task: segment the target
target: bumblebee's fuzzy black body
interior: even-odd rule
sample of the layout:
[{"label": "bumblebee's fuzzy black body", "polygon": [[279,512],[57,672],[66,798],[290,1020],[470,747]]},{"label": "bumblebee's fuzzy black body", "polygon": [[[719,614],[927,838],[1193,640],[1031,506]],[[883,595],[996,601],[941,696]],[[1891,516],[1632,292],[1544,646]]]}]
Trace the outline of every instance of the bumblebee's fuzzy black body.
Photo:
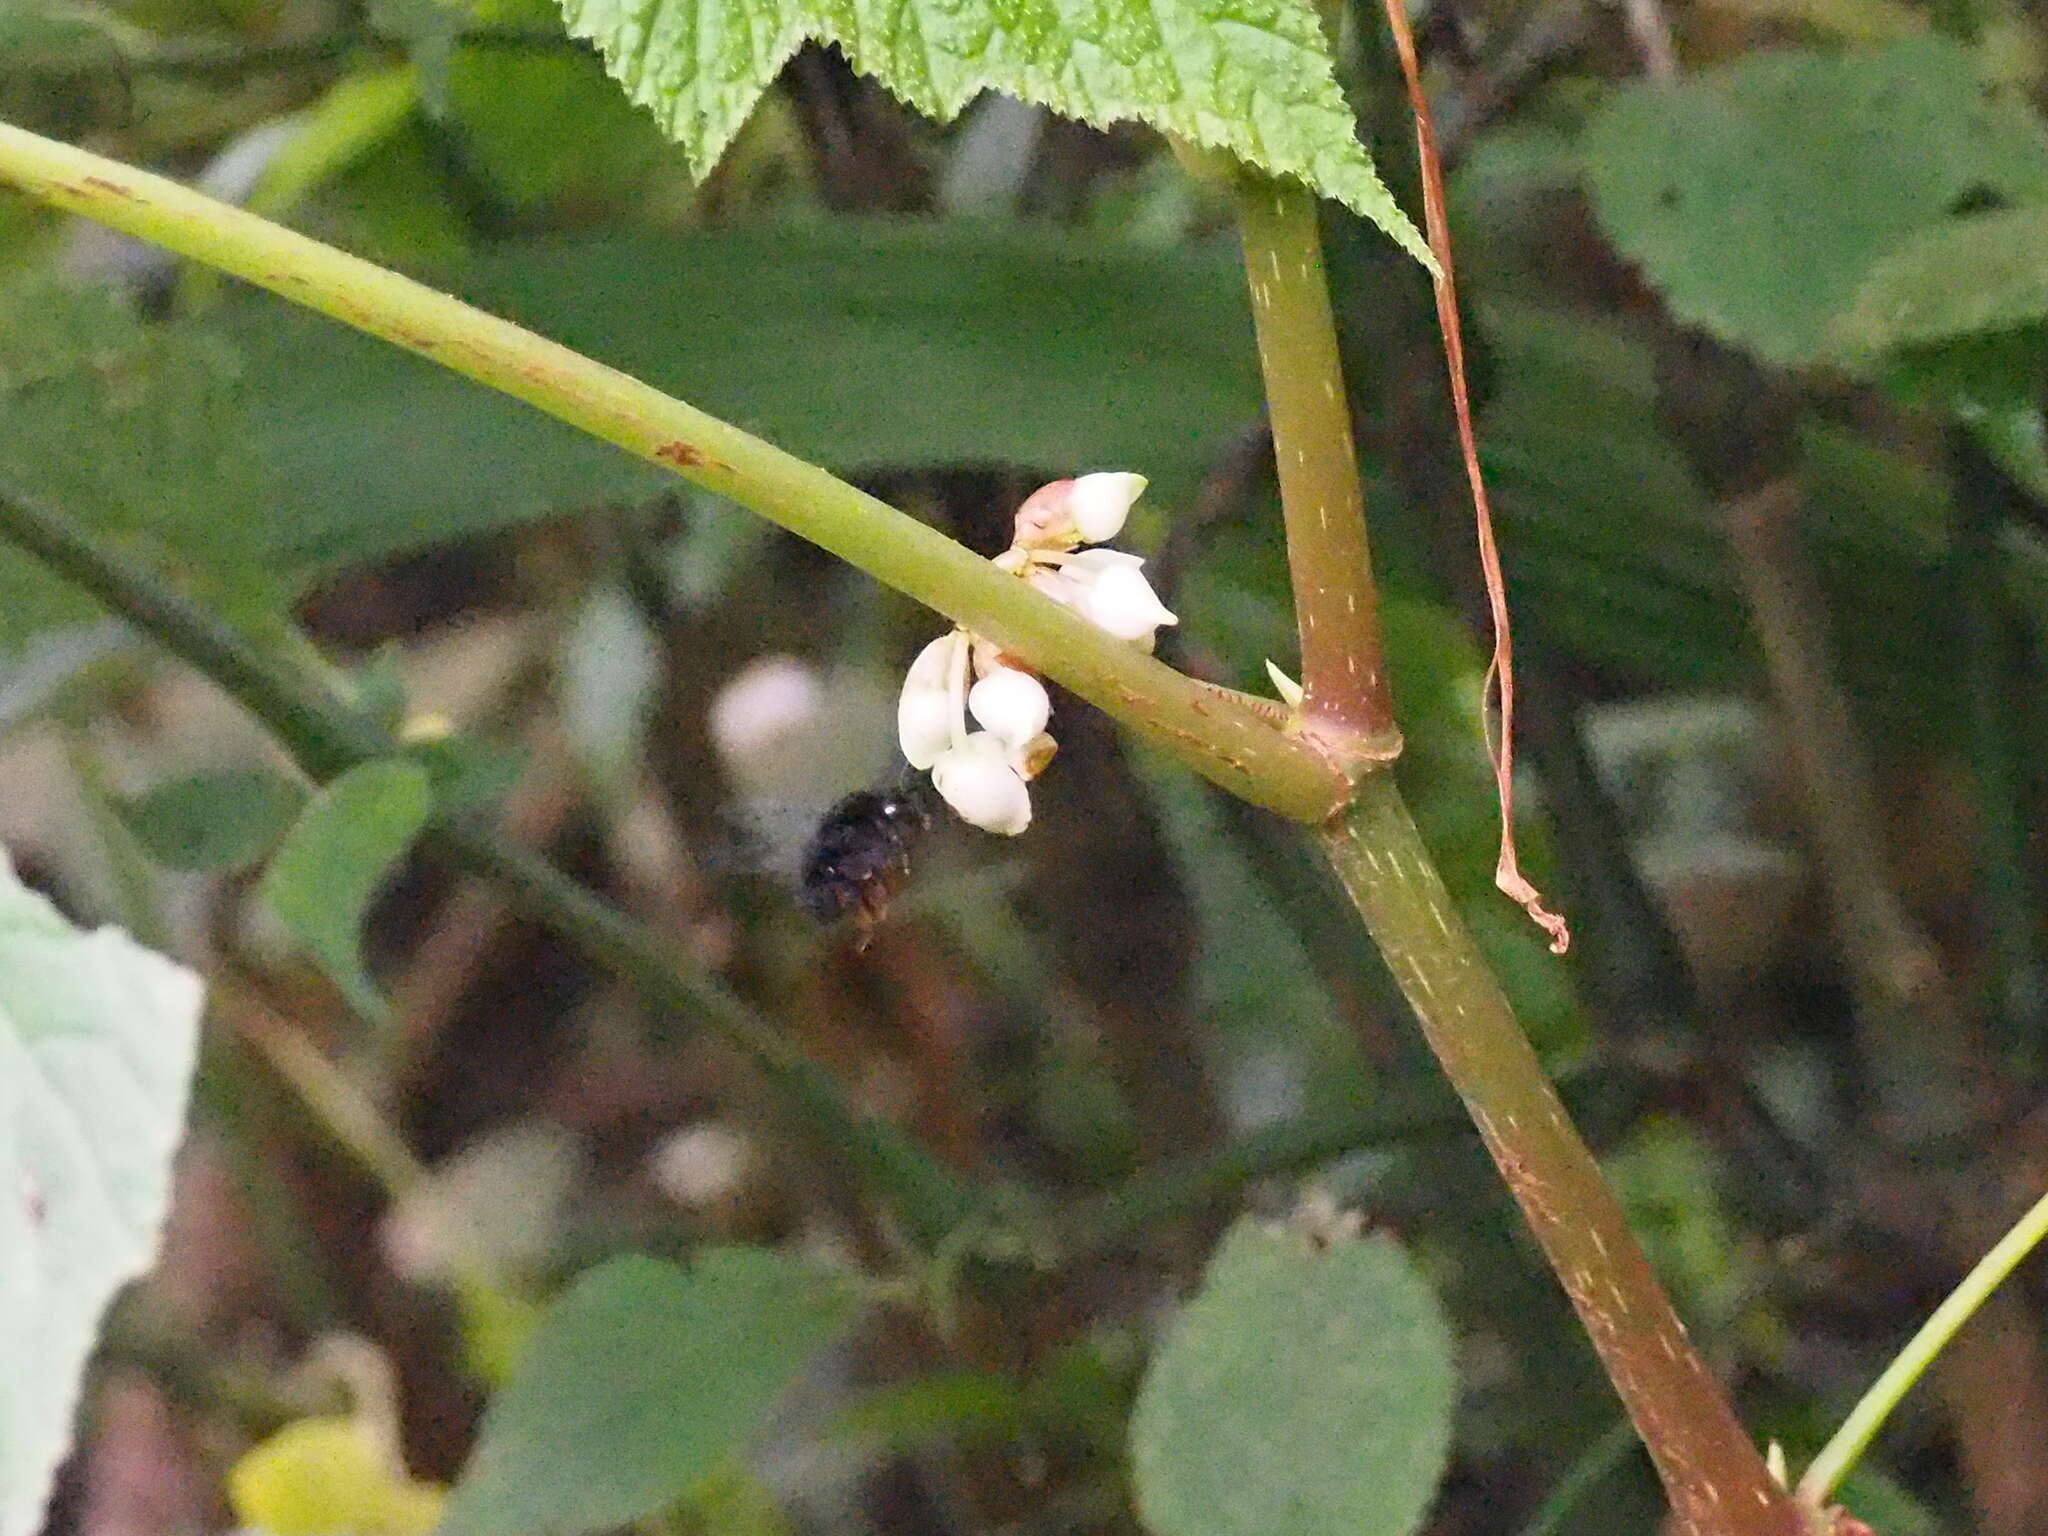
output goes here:
[{"label": "bumblebee's fuzzy black body", "polygon": [[932,791],[922,779],[883,789],[858,791],[845,797],[828,810],[805,850],[799,873],[799,897],[806,911],[822,924],[852,915],[863,942],[883,918],[898,886],[908,874],[911,851],[932,823]]}]

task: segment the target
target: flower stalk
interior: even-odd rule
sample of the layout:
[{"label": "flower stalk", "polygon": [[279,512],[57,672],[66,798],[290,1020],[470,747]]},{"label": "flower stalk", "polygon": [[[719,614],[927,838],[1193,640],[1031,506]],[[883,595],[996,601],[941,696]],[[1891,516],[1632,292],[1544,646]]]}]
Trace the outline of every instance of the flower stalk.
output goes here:
[{"label": "flower stalk", "polygon": [[1131,727],[1234,794],[1299,821],[1320,822],[1342,805],[1346,778],[1310,743],[1274,728],[1258,712],[1185,677],[991,566],[965,547],[799,458],[616,370],[414,281],[168,180],[6,124],[0,124],[0,185],[177,252],[433,360],[746,506],[991,641]]}]

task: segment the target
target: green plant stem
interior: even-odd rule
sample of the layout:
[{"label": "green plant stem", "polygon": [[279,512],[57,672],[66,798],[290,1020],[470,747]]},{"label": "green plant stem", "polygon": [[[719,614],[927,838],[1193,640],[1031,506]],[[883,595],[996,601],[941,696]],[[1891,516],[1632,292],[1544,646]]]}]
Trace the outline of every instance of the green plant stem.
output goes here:
[{"label": "green plant stem", "polygon": [[1137,1173],[1110,1190],[1077,1201],[1053,1217],[1053,1254],[1060,1261],[1118,1246],[1156,1224],[1231,1193],[1258,1179],[1297,1172],[1364,1148],[1470,1135],[1467,1119],[1447,1105],[1407,1108],[1372,1105],[1298,1119],[1257,1132],[1221,1149],[1176,1158]]},{"label": "green plant stem", "polygon": [[[465,869],[502,883],[522,909],[628,985],[665,1018],[710,1029],[750,1061],[808,1129],[900,1222],[911,1242],[928,1248],[969,1215],[970,1197],[958,1183],[892,1124],[851,1110],[832,1077],[689,957],[595,898],[536,855],[505,847],[473,828],[443,820],[429,832],[429,843]],[[39,559],[213,681],[270,729],[310,777],[325,781],[359,763],[403,750],[388,734],[339,699],[310,663],[296,666],[281,654],[259,655],[232,629],[167,588],[154,575],[100,545],[60,514],[15,491],[0,491],[0,538]]]},{"label": "green plant stem", "polygon": [[423,355],[754,510],[1001,646],[1162,746],[1239,797],[1307,823],[1324,820],[1344,801],[1346,780],[1316,747],[1109,635],[946,537],[808,463],[615,370],[413,281],[170,181],[0,123],[0,184],[177,252]]},{"label": "green plant stem", "polygon": [[1825,1506],[1842,1480],[1874,1438],[1888,1416],[1967,1321],[2026,1256],[2048,1236],[2048,1195],[2043,1195],[1977,1263],[1874,1382],[1801,1477],[1798,1487],[1800,1497],[1815,1507]]},{"label": "green plant stem", "polygon": [[1580,1139],[1433,866],[1390,774],[1364,778],[1349,813],[1323,834],[1324,852],[1360,913],[1566,1292],[1659,1471],[1682,1530],[1701,1536],[1794,1536],[1804,1524],[1789,1494],[1775,1483],[1670,1306],[1589,1151]]},{"label": "green plant stem", "polygon": [[1244,170],[1235,177],[1242,246],[1273,435],[1302,656],[1303,714],[1309,730],[1335,733],[1368,757],[1392,757],[1399,743],[1386,674],[1354,440],[1322,258],[1315,197],[1301,184]]}]

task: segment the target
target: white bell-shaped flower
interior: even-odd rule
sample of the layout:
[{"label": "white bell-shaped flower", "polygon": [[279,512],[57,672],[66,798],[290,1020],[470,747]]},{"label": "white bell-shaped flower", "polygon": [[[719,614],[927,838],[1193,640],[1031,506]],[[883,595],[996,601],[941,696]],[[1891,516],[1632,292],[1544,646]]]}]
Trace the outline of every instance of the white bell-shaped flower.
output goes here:
[{"label": "white bell-shaped flower", "polygon": [[1126,472],[1098,472],[1080,476],[1073,481],[1068,500],[1073,524],[1083,543],[1099,544],[1115,537],[1122,530],[1131,507],[1147,487],[1145,476]]},{"label": "white bell-shaped flower", "polygon": [[967,707],[975,720],[1014,754],[1045,731],[1050,716],[1050,700],[1044,685],[1032,675],[1012,667],[994,666],[975,684],[967,697]]},{"label": "white bell-shaped flower", "polygon": [[990,731],[976,731],[939,754],[931,767],[932,781],[939,794],[963,820],[996,834],[1014,836],[1026,830],[1032,817],[1028,787],[1014,765],[1011,750]]},{"label": "white bell-shaped flower", "polygon": [[899,742],[904,757],[915,769],[929,769],[961,732],[960,712],[969,637],[956,629],[927,644],[912,663],[899,696],[898,713]]},{"label": "white bell-shaped flower", "polygon": [[1051,581],[1035,580],[1042,589],[1118,639],[1150,642],[1158,626],[1176,624],[1178,617],[1164,607],[1142,572],[1142,558],[1109,549],[1088,549],[1066,558]]}]

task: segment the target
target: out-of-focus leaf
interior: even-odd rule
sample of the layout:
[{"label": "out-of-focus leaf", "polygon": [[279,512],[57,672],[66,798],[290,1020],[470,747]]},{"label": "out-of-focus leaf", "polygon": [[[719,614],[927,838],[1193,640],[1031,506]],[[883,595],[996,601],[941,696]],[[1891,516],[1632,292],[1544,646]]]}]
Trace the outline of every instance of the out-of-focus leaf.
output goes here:
[{"label": "out-of-focus leaf", "polygon": [[1645,1123],[1607,1163],[1617,1192],[1661,1279],[1671,1288],[1682,1310],[1690,1315],[1732,1322],[1743,1296],[1754,1283],[1756,1256],[1742,1248],[1719,1190],[1718,1169],[1705,1144],[1684,1125],[1665,1117]]},{"label": "out-of-focus leaf", "polygon": [[[0,734],[9,730],[48,707],[75,680],[95,664],[119,651],[131,638],[130,631],[118,621],[106,620],[96,623],[60,626],[31,636],[17,655],[0,657]],[[5,591],[5,567],[0,565],[0,591]]]},{"label": "out-of-focus leaf", "polygon": [[1983,88],[1968,50],[1947,39],[1926,37],[1835,53],[1790,50],[1757,55],[1678,83],[1650,82],[1621,92],[1588,128],[1584,151],[1597,215],[1610,239],[1662,292],[1673,313],[1776,363],[1798,365],[1824,357],[1829,323],[1851,303],[1876,264],[1913,237],[1941,227],[1965,203],[1991,196],[2014,202],[2048,200],[2048,132],[2017,95]]},{"label": "out-of-focus leaf", "polygon": [[[1166,495],[1193,486],[1262,400],[1236,253],[1115,247],[986,226],[840,221],[705,230],[682,236],[535,242],[504,249],[456,279],[464,295],[843,473],[909,466],[1008,463],[1059,471],[1135,465]],[[277,473],[279,510],[262,541],[278,563],[299,574],[625,498],[650,496],[673,478],[501,396],[328,321],[266,304],[251,307],[240,327],[250,408],[259,414],[250,449]]]},{"label": "out-of-focus leaf", "polygon": [[240,1525],[276,1536],[429,1536],[439,1517],[445,1491],[409,1477],[394,1446],[383,1446],[367,1423],[351,1415],[303,1419],[288,1425],[244,1454],[229,1471],[226,1492]]},{"label": "out-of-focus leaf", "polygon": [[1865,1459],[1847,1473],[1837,1496],[1843,1507],[1886,1536],[1943,1536],[1948,1529],[1926,1506],[1892,1478]]},{"label": "out-of-focus leaf", "polygon": [[919,1377],[872,1391],[850,1405],[840,1417],[840,1428],[847,1436],[872,1441],[896,1454],[917,1450],[933,1440],[997,1440],[1016,1434],[1027,1420],[1025,1394],[1013,1378],[985,1371],[962,1370]]},{"label": "out-of-focus leaf", "polygon": [[[260,536],[261,483],[247,452],[226,351],[216,339],[174,327],[144,325],[122,309],[113,296],[34,282],[0,291],[0,493],[35,497],[136,558],[195,580],[207,595],[241,613],[267,606],[276,591]],[[98,606],[12,551],[0,554],[0,649],[11,649],[42,629],[99,616]]]},{"label": "out-of-focus leaf", "polygon": [[706,1536],[793,1536],[795,1527],[780,1507],[772,1490],[737,1458],[730,1458],[696,1484],[684,1500],[694,1529]]},{"label": "out-of-focus leaf", "polygon": [[1194,993],[1198,1018],[1216,1037],[1225,1081],[1234,1085],[1239,1117],[1259,1123],[1325,1110],[1371,1096],[1371,1078],[1300,942],[1268,900],[1217,821],[1217,810],[1206,787],[1157,755],[1143,753],[1134,759],[1160,818],[1162,834],[1175,853],[1200,925]]},{"label": "out-of-focus leaf", "polygon": [[1981,332],[2011,329],[2048,317],[2048,206],[2026,206],[1976,214],[1916,234],[1871,268],[1848,307],[1832,324],[1834,346],[1853,355],[1927,344]]},{"label": "out-of-focus leaf", "polygon": [[1147,1372],[1131,1423],[1132,1471],[1141,1519],[1158,1536],[1403,1536],[1420,1526],[1445,1465],[1455,1387],[1450,1335],[1434,1296],[1403,1250],[1387,1236],[1318,1236],[1245,1218],[1231,1229]]},{"label": "out-of-focus leaf", "polygon": [[1316,8],[1299,0],[1053,0],[1018,6],[956,0],[860,0],[830,4],[792,0],[563,0],[570,31],[597,44],[615,78],[682,145],[699,177],[708,176],[761,94],[804,40],[838,43],[858,70],[873,75],[903,100],[939,120],[949,119],[990,88],[1098,125],[1131,119],[1305,183],[1371,220],[1428,265],[1427,245],[1374,172],[1334,73],[1330,51]]},{"label": "out-of-focus leaf", "polygon": [[30,1536],[40,1528],[51,1481],[69,1443],[81,1380],[102,1313],[118,1289],[152,1263],[169,1199],[171,1159],[180,1138],[196,1050],[202,992],[199,977],[109,928],[86,934],[73,928],[43,899],[21,887],[0,854],[0,1358],[8,1362],[0,1384],[0,1536]]},{"label": "out-of-focus leaf", "polygon": [[492,1400],[476,1452],[450,1499],[445,1536],[558,1536],[619,1526],[654,1515],[687,1494],[743,1447],[807,1361],[851,1320],[860,1298],[846,1275],[763,1249],[723,1248],[703,1252],[686,1268],[642,1257],[615,1258],[582,1276],[550,1309],[526,1347],[512,1381]]},{"label": "out-of-focus leaf", "polygon": [[311,192],[396,132],[415,110],[418,93],[418,74],[411,64],[402,64],[342,77],[310,108],[297,119],[297,129],[272,160],[247,202],[252,210],[273,218],[283,217]]},{"label": "out-of-focus leaf", "polygon": [[305,803],[306,793],[300,785],[274,772],[259,768],[196,773],[164,781],[143,794],[114,801],[114,809],[149,857],[170,868],[197,872],[241,867],[256,860],[281,837]]},{"label": "out-of-focus leaf", "polygon": [[412,761],[387,759],[361,764],[327,785],[299,816],[263,878],[262,898],[272,912],[307,948],[355,1009],[369,1017],[382,1018],[387,1007],[366,973],[360,949],[361,925],[376,891],[426,823],[433,806],[427,771]]},{"label": "out-of-focus leaf", "polygon": [[1897,0],[1711,0],[1715,7],[1748,16],[1803,24],[1852,42],[1872,42],[1924,33],[1929,25],[1925,14]]},{"label": "out-of-focus leaf", "polygon": [[471,45],[458,47],[450,61],[449,104],[478,168],[506,203],[525,210],[552,200],[598,193],[625,194],[664,159],[681,160],[648,118],[630,105],[587,53],[553,53]]},{"label": "out-of-focus leaf", "polygon": [[1503,305],[1484,312],[1486,332],[1497,353],[1501,379],[1482,420],[1482,450],[1492,481],[1519,622],[1592,661],[1665,680],[1724,685],[1744,675],[1741,617],[1707,495],[1658,426],[1653,368],[1647,350],[1620,326],[1566,314]]}]

